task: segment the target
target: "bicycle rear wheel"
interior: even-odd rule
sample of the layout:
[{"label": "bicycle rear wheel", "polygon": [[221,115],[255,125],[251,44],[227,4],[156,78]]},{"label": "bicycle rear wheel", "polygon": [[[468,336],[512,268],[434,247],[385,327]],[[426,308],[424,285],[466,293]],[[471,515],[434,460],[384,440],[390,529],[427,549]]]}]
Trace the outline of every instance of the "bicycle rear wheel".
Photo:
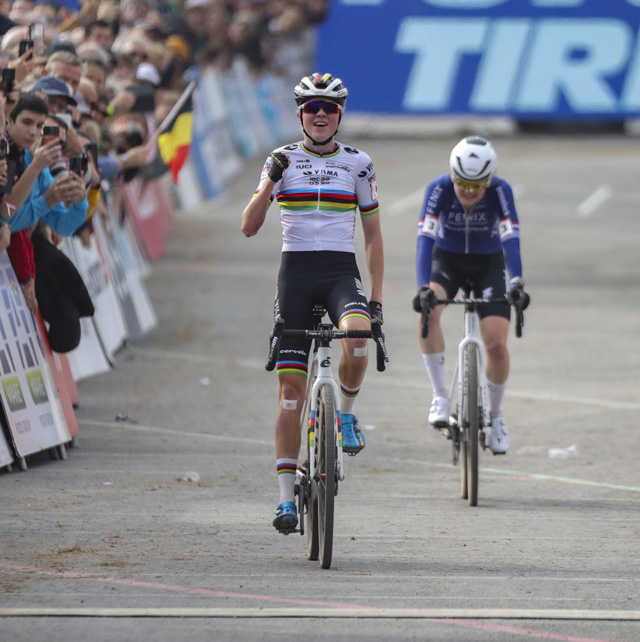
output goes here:
[{"label": "bicycle rear wheel", "polygon": [[465,455],[468,502],[470,506],[476,506],[478,499],[478,470],[479,464],[478,459],[479,453],[478,442],[479,422],[478,385],[478,364],[476,347],[470,344],[466,348],[466,362],[467,370],[465,394],[467,398],[465,418]]},{"label": "bicycle rear wheel", "polygon": [[329,384],[324,384],[320,390],[319,409],[316,424],[318,462],[317,469],[317,510],[319,545],[319,555],[321,567],[325,569],[330,568],[332,557],[334,514],[334,506],[336,491],[336,451],[337,447],[336,434],[336,408],[333,390]]}]

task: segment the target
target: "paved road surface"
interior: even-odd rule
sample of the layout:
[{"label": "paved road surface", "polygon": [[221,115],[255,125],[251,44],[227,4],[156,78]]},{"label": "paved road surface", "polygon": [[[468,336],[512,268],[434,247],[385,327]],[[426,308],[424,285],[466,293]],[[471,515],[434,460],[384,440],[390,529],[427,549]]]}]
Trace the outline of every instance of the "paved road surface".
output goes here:
[{"label": "paved road surface", "polygon": [[[386,247],[385,328],[392,363],[382,375],[372,365],[356,408],[366,429],[367,449],[348,464],[338,499],[333,568],[325,572],[305,558],[303,537],[278,535],[270,525],[277,498],[272,442],[277,378],[263,369],[280,244],[279,222],[274,206],[260,235],[248,241],[239,232],[239,216],[257,181],[261,160],[255,160],[223,201],[178,217],[166,257],[155,266],[147,285],[161,324],[147,339],[120,352],[115,371],[80,383],[80,435],[66,462],[32,457],[27,471],[0,474],[3,499],[0,614],[3,639],[22,640],[426,640],[469,641],[508,640],[640,640],[640,476],[638,472],[639,324],[637,141],[629,138],[580,138],[514,137],[496,140],[500,174],[514,185],[522,225],[525,278],[533,299],[522,340],[510,339],[513,367],[504,407],[513,443],[507,457],[482,456],[479,507],[472,508],[459,498],[458,470],[451,466],[449,443],[425,424],[431,394],[417,346],[410,300],[415,290],[414,254],[417,213],[425,181],[444,171],[454,140],[348,140],[370,152],[378,172]],[[449,354],[462,333],[460,310],[447,310]],[[576,458],[549,459],[547,449],[575,446]],[[119,413],[129,414],[130,422],[115,422]]]}]

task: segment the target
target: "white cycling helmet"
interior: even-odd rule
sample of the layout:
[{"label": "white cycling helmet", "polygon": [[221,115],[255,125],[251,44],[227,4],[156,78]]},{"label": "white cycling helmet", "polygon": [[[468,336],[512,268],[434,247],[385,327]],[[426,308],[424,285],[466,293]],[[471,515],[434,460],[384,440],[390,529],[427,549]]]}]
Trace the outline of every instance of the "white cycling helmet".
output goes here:
[{"label": "white cycling helmet", "polygon": [[319,98],[329,99],[344,108],[348,92],[347,88],[343,85],[342,80],[327,73],[322,75],[318,73],[314,73],[301,79],[299,83],[294,89],[295,100],[298,107],[301,107],[307,101]]},{"label": "white cycling helmet", "polygon": [[497,165],[497,156],[490,142],[478,136],[471,136],[463,139],[453,148],[450,158],[450,167],[453,174],[464,181],[477,182],[488,182],[495,173]]}]

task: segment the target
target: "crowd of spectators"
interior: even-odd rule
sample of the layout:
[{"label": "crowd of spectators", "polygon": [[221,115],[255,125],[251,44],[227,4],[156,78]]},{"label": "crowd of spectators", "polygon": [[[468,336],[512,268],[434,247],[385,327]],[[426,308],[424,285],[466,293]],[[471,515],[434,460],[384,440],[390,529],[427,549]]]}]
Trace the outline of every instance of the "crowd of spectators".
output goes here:
[{"label": "crowd of spectators", "polygon": [[28,305],[35,314],[39,308],[48,324],[52,350],[67,352],[79,343],[79,317],[93,314],[93,306],[70,265],[56,248],[62,237],[75,235],[89,245],[93,214],[108,216],[104,194],[106,188],[116,191],[139,174],[143,179],[155,146],[153,135],[174,106],[196,69],[209,65],[225,73],[241,58],[254,78],[268,72],[287,78],[292,86],[312,69],[315,28],[328,14],[329,0],[56,0],[0,2],[0,198],[0,252],[7,250]]}]

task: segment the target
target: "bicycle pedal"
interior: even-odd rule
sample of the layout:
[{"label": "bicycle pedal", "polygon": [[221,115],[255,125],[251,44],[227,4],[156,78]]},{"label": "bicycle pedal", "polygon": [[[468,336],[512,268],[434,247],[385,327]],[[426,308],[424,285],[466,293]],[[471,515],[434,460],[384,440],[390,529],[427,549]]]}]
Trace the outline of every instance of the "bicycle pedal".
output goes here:
[{"label": "bicycle pedal", "polygon": [[294,529],[280,530],[278,532],[286,536],[292,533],[296,533],[300,532],[298,528]]}]

